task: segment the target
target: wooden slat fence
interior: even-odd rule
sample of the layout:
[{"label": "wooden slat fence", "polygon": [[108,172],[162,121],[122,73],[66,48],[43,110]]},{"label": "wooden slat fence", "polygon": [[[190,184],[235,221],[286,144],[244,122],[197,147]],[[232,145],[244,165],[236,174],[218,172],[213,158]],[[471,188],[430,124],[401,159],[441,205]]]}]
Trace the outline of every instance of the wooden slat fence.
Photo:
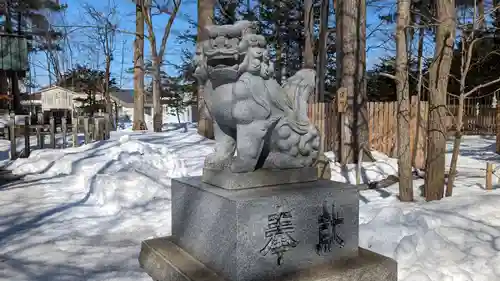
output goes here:
[{"label": "wooden slat fence", "polygon": [[[397,157],[397,138],[397,102],[368,102],[369,128],[369,145],[371,149],[376,150],[392,157]],[[410,149],[415,155],[415,159],[413,165],[418,168],[423,168],[425,164],[426,126],[427,122],[428,103],[423,101],[418,102],[416,99],[412,99],[410,109],[410,139]],[[415,137],[418,133],[417,149],[414,153],[413,149],[415,142]]]},{"label": "wooden slat fence", "polygon": [[[397,113],[397,102],[368,102],[369,144],[370,148],[384,153],[392,157],[397,157],[396,153]],[[497,127],[497,118],[500,118],[500,106],[492,109],[491,105],[480,105],[469,102],[464,108],[464,134],[469,135],[493,135],[498,132]],[[428,102],[424,101],[417,102],[414,96],[411,101],[410,140],[412,153],[415,153],[414,161],[413,165],[418,168],[423,168],[425,164],[426,128],[427,124]],[[335,102],[329,103],[313,103],[309,104],[308,113],[309,118],[318,128],[322,134],[322,146],[325,151],[336,151],[336,144],[338,140]],[[458,109],[458,105],[454,104],[448,104],[448,116],[445,121],[448,129],[449,136],[454,135],[454,115]],[[417,150],[413,151],[414,144],[417,144]],[[417,133],[419,137],[417,141],[414,140]]]},{"label": "wooden slat fence", "polygon": [[[490,105],[465,105],[464,108],[464,119],[463,117],[464,126],[463,130],[465,135],[494,135],[496,132],[496,109]],[[453,116],[456,116],[458,109],[458,105],[448,105],[448,109]],[[454,132],[455,128],[453,124],[448,128],[450,132]]]},{"label": "wooden slat fence", "polygon": [[321,134],[321,146],[324,151],[330,151],[334,150],[336,137],[336,112],[335,103],[310,103],[308,106],[308,116],[312,123],[317,127]]}]

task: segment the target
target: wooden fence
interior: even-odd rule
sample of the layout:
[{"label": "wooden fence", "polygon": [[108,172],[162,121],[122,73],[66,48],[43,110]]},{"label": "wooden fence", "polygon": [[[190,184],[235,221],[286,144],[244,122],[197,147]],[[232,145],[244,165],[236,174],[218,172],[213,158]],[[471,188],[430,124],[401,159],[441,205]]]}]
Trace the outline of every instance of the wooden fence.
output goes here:
[{"label": "wooden fence", "polygon": [[[109,138],[110,129],[109,124],[109,118],[105,113],[101,116],[89,117],[84,117],[80,116],[72,119],[72,124],[67,124],[65,116],[61,118],[61,124],[57,127],[54,117],[50,117],[49,124],[33,125],[30,124],[30,117],[26,116],[23,124],[15,124],[15,116],[11,115],[8,121],[8,125],[4,127],[2,136],[10,141],[10,159],[14,160],[19,157],[28,157],[31,149],[31,136],[36,136],[37,148],[41,149],[46,147],[56,149],[56,134],[61,132],[62,138],[62,144],[61,148],[65,148],[68,133],[72,133],[72,146],[75,147],[80,145],[78,138],[78,133],[83,132],[85,144],[98,140],[104,140]],[[17,150],[17,141],[18,137],[24,139],[24,148],[20,154]],[[45,141],[47,135],[49,138],[48,147]]]},{"label": "wooden fence", "polygon": [[[382,152],[392,157],[396,157],[397,107],[397,102],[369,102],[368,106],[369,148]],[[410,112],[410,138],[411,148],[415,161],[413,165],[418,168],[423,168],[425,164],[426,131],[428,110],[428,102],[424,101],[418,102],[414,96],[411,101]],[[500,112],[497,114],[497,108],[500,110],[500,106],[495,108],[489,105],[481,105],[466,103],[464,110],[464,134],[469,135],[493,135],[498,132],[497,127],[497,115],[500,119]],[[322,133],[322,146],[325,152],[331,150],[336,151],[337,133],[336,135],[337,128],[335,102],[330,103],[315,103],[309,104],[308,113],[310,119],[319,129]],[[454,116],[459,106],[454,104],[448,104],[448,116],[445,120],[449,135],[453,135],[455,129],[454,124]],[[416,151],[412,150],[416,143]],[[418,140],[414,141],[417,134]]]},{"label": "wooden fence", "polygon": [[321,146],[324,151],[330,151],[334,150],[335,146],[336,136],[336,109],[334,103],[310,103],[308,106],[308,116],[311,121],[318,129],[321,133]]},{"label": "wooden fence", "polygon": [[[379,151],[392,157],[396,157],[397,117],[397,102],[368,102],[369,125],[369,145],[371,149]],[[423,101],[418,102],[416,99],[412,99],[410,106],[410,136],[410,149],[415,155],[413,165],[418,168],[423,168],[425,164],[426,127],[428,111],[428,103]],[[415,139],[415,135],[419,135],[416,143]],[[414,151],[415,143],[418,150]]]}]

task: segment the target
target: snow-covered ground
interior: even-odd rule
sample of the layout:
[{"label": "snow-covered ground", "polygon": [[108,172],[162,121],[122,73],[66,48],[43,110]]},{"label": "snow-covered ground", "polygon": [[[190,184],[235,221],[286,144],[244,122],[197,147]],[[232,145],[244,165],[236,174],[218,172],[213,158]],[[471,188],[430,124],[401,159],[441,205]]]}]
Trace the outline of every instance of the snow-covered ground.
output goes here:
[{"label": "snow-covered ground", "polygon": [[[115,280],[124,281],[151,280],[139,267],[137,259],[141,240],[170,234],[170,178],[200,174],[204,157],[212,151],[212,142],[199,137],[194,129],[180,129],[162,133],[145,133],[125,131],[113,133],[111,140],[63,150],[34,150],[29,159],[19,159],[7,166],[17,174],[27,174],[24,182],[0,187],[0,280]],[[399,280],[412,281],[500,281],[500,190],[484,191],[485,160],[500,164],[500,157],[494,153],[495,140],[491,138],[466,137],[462,146],[457,183],[453,197],[437,202],[428,203],[418,196],[422,180],[415,180],[416,203],[399,203],[396,197],[397,185],[381,190],[369,190],[361,193],[360,208],[360,245],[398,260]],[[396,160],[376,153],[377,163],[364,163],[363,180],[377,180],[397,172]],[[338,166],[332,166],[332,180],[354,182],[354,169],[350,169],[348,175],[342,175]],[[0,141],[0,158],[5,156],[9,146]]]}]

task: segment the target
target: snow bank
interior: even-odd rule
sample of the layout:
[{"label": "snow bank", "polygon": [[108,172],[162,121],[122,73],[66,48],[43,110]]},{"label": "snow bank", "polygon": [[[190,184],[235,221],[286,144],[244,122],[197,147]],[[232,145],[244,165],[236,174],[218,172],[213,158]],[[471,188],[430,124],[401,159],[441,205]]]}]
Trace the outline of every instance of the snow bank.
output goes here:
[{"label": "snow bank", "polygon": [[[397,159],[390,158],[386,155],[382,153],[374,151],[372,154],[377,161],[375,162],[366,162],[361,164],[361,183],[367,183],[384,179],[388,176],[397,174]],[[343,170],[341,166],[337,161],[337,159],[334,153],[332,151],[324,153],[331,162],[332,175],[331,180],[341,182],[345,182],[355,184],[356,182],[356,165],[352,164],[347,165]]]},{"label": "snow bank", "polygon": [[[170,234],[170,180],[175,177],[201,174],[204,157],[213,150],[213,142],[199,137],[192,128],[186,133],[181,130],[158,134],[139,132],[115,132],[110,140],[62,150],[35,150],[28,159],[18,159],[8,167],[16,174],[27,174],[25,183],[0,191],[0,236],[0,255],[8,257],[1,265],[0,279],[11,280],[95,280],[146,281],[151,279],[136,265],[140,240]],[[397,198],[397,184],[385,189],[364,191],[360,193],[360,246],[397,259],[399,281],[489,281],[500,280],[500,214],[498,208],[500,189],[489,192],[483,190],[485,158],[500,164],[500,157],[493,153],[495,139],[465,137],[458,168],[459,172],[453,197],[437,202],[426,202],[418,195],[422,180],[414,180],[415,203],[400,203]],[[362,164],[362,182],[371,182],[397,173],[397,161],[374,151],[375,162]],[[332,162],[332,180],[355,183],[355,166],[350,165],[344,170]],[[335,161],[334,153],[326,153],[331,160]]]}]

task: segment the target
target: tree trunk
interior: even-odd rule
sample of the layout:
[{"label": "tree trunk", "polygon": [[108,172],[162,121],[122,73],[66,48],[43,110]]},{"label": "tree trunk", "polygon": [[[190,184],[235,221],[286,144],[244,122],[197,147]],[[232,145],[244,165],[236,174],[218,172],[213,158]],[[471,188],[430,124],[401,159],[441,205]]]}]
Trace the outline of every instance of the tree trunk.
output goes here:
[{"label": "tree trunk", "polygon": [[447,129],[445,125],[446,115],[446,102],[448,79],[450,68],[455,37],[455,0],[448,0],[446,1],[436,1],[437,21],[437,27],[435,49],[433,62],[430,68],[429,89],[430,87],[429,106],[428,141],[427,150],[425,186],[425,195],[427,201],[438,200],[442,199],[444,191],[445,177],[445,160],[447,133]]},{"label": "tree trunk", "polygon": [[144,14],[142,2],[143,0],[136,0],[136,35],[134,43],[134,107],[133,126],[133,130],[148,130],[145,122],[144,109],[145,96],[144,95]]},{"label": "tree trunk", "polygon": [[[3,95],[8,95],[9,90],[8,83],[9,85],[7,73],[5,71],[1,70],[0,71],[0,94]],[[11,102],[9,101],[8,101],[9,103]]]},{"label": "tree trunk", "polygon": [[493,26],[495,29],[495,36],[498,38],[500,38],[500,0],[493,0],[493,8],[491,9],[494,9],[493,16]]},{"label": "tree trunk", "polygon": [[110,117],[108,121],[110,126],[108,127],[116,129],[113,125],[113,119],[111,118],[112,114],[112,105],[110,95],[109,85],[110,81],[110,73],[111,61],[111,57],[109,54],[106,56],[105,75],[105,80],[104,95],[106,108],[106,112],[109,116]]},{"label": "tree trunk", "polygon": [[368,123],[366,95],[366,55],[365,51],[366,41],[366,5],[365,0],[338,0],[336,3],[336,20],[337,26],[336,30],[337,70],[337,89],[345,88],[347,92],[347,110],[336,120],[344,120],[339,126],[342,133],[342,139],[339,153],[342,164],[356,162],[359,154],[359,150],[366,148],[368,144]]},{"label": "tree trunk", "polygon": [[483,30],[487,29],[486,28],[485,13],[484,0],[477,0],[478,15],[479,17],[477,21],[478,25],[478,29]]},{"label": "tree trunk", "polygon": [[[420,142],[420,131],[422,120],[422,115],[420,112],[420,103],[422,95],[423,73],[423,61],[424,63],[423,54],[423,46],[425,34],[425,29],[420,27],[419,32],[418,46],[417,55],[418,75],[417,82],[417,88],[416,109],[416,121],[414,141],[413,145],[412,158],[412,166],[417,167],[416,159],[419,148],[418,146]],[[419,22],[421,26],[423,23],[421,16]]]},{"label": "tree trunk", "polygon": [[275,28],[274,32],[275,32],[276,43],[275,50],[276,54],[275,63],[275,73],[276,81],[280,84],[282,83],[284,79],[282,79],[284,65],[283,61],[283,39],[280,35],[281,25],[281,7],[280,2],[276,2],[276,5],[274,13],[276,19],[274,28]]},{"label": "tree trunk", "polygon": [[13,111],[17,114],[23,114],[23,109],[22,111],[20,92],[19,84],[19,80],[18,76],[16,72],[12,72],[10,75],[11,88],[12,100]]},{"label": "tree trunk", "polygon": [[329,8],[329,0],[321,0],[320,23],[320,31],[318,43],[317,73],[317,84],[316,88],[317,96],[317,101],[324,102],[325,100],[325,76],[326,68],[327,54],[326,50],[328,38],[328,30]]},{"label": "tree trunk", "polygon": [[450,168],[446,190],[446,197],[452,196],[454,182],[456,178],[457,170],[457,165],[460,147],[462,136],[463,122],[464,100],[465,98],[462,92],[459,98],[458,110],[456,120],[456,130],[451,161],[450,164]]},{"label": "tree trunk", "polygon": [[[204,29],[208,25],[212,24],[214,12],[215,0],[198,0],[198,33],[197,40],[198,44],[207,38]],[[197,89],[198,99],[198,134],[199,134],[207,138],[213,139],[214,137],[212,120],[209,114],[205,114],[206,110],[204,110],[205,106],[204,97],[203,85],[198,85],[198,91]]]},{"label": "tree trunk", "polygon": [[398,0],[398,10],[396,36],[396,83],[398,104],[397,121],[398,166],[399,188],[399,199],[406,202],[413,201],[412,170],[410,144],[410,116],[409,114],[410,102],[408,74],[408,60],[406,30],[409,24],[410,0]]},{"label": "tree trunk", "polygon": [[313,4],[313,0],[304,0],[304,32],[305,42],[304,46],[305,46],[303,55],[304,63],[303,67],[305,68],[314,69],[314,58],[313,41],[314,43],[313,37],[314,21]]},{"label": "tree trunk", "polygon": [[[462,36],[461,53],[461,64],[460,91],[459,102],[457,111],[457,115],[455,119],[455,125],[456,129],[451,162],[447,185],[446,186],[446,197],[452,196],[454,182],[456,178],[457,170],[457,165],[460,147],[461,140],[462,138],[463,120],[464,109],[465,91],[467,74],[470,68],[471,59],[472,53],[473,43],[469,42],[464,36]],[[470,37],[474,38],[474,29]]]},{"label": "tree trunk", "polygon": [[162,117],[161,94],[161,80],[159,59],[156,54],[156,51],[152,50],[153,58],[152,66],[153,76],[153,126],[154,132],[161,132],[163,123]]}]

